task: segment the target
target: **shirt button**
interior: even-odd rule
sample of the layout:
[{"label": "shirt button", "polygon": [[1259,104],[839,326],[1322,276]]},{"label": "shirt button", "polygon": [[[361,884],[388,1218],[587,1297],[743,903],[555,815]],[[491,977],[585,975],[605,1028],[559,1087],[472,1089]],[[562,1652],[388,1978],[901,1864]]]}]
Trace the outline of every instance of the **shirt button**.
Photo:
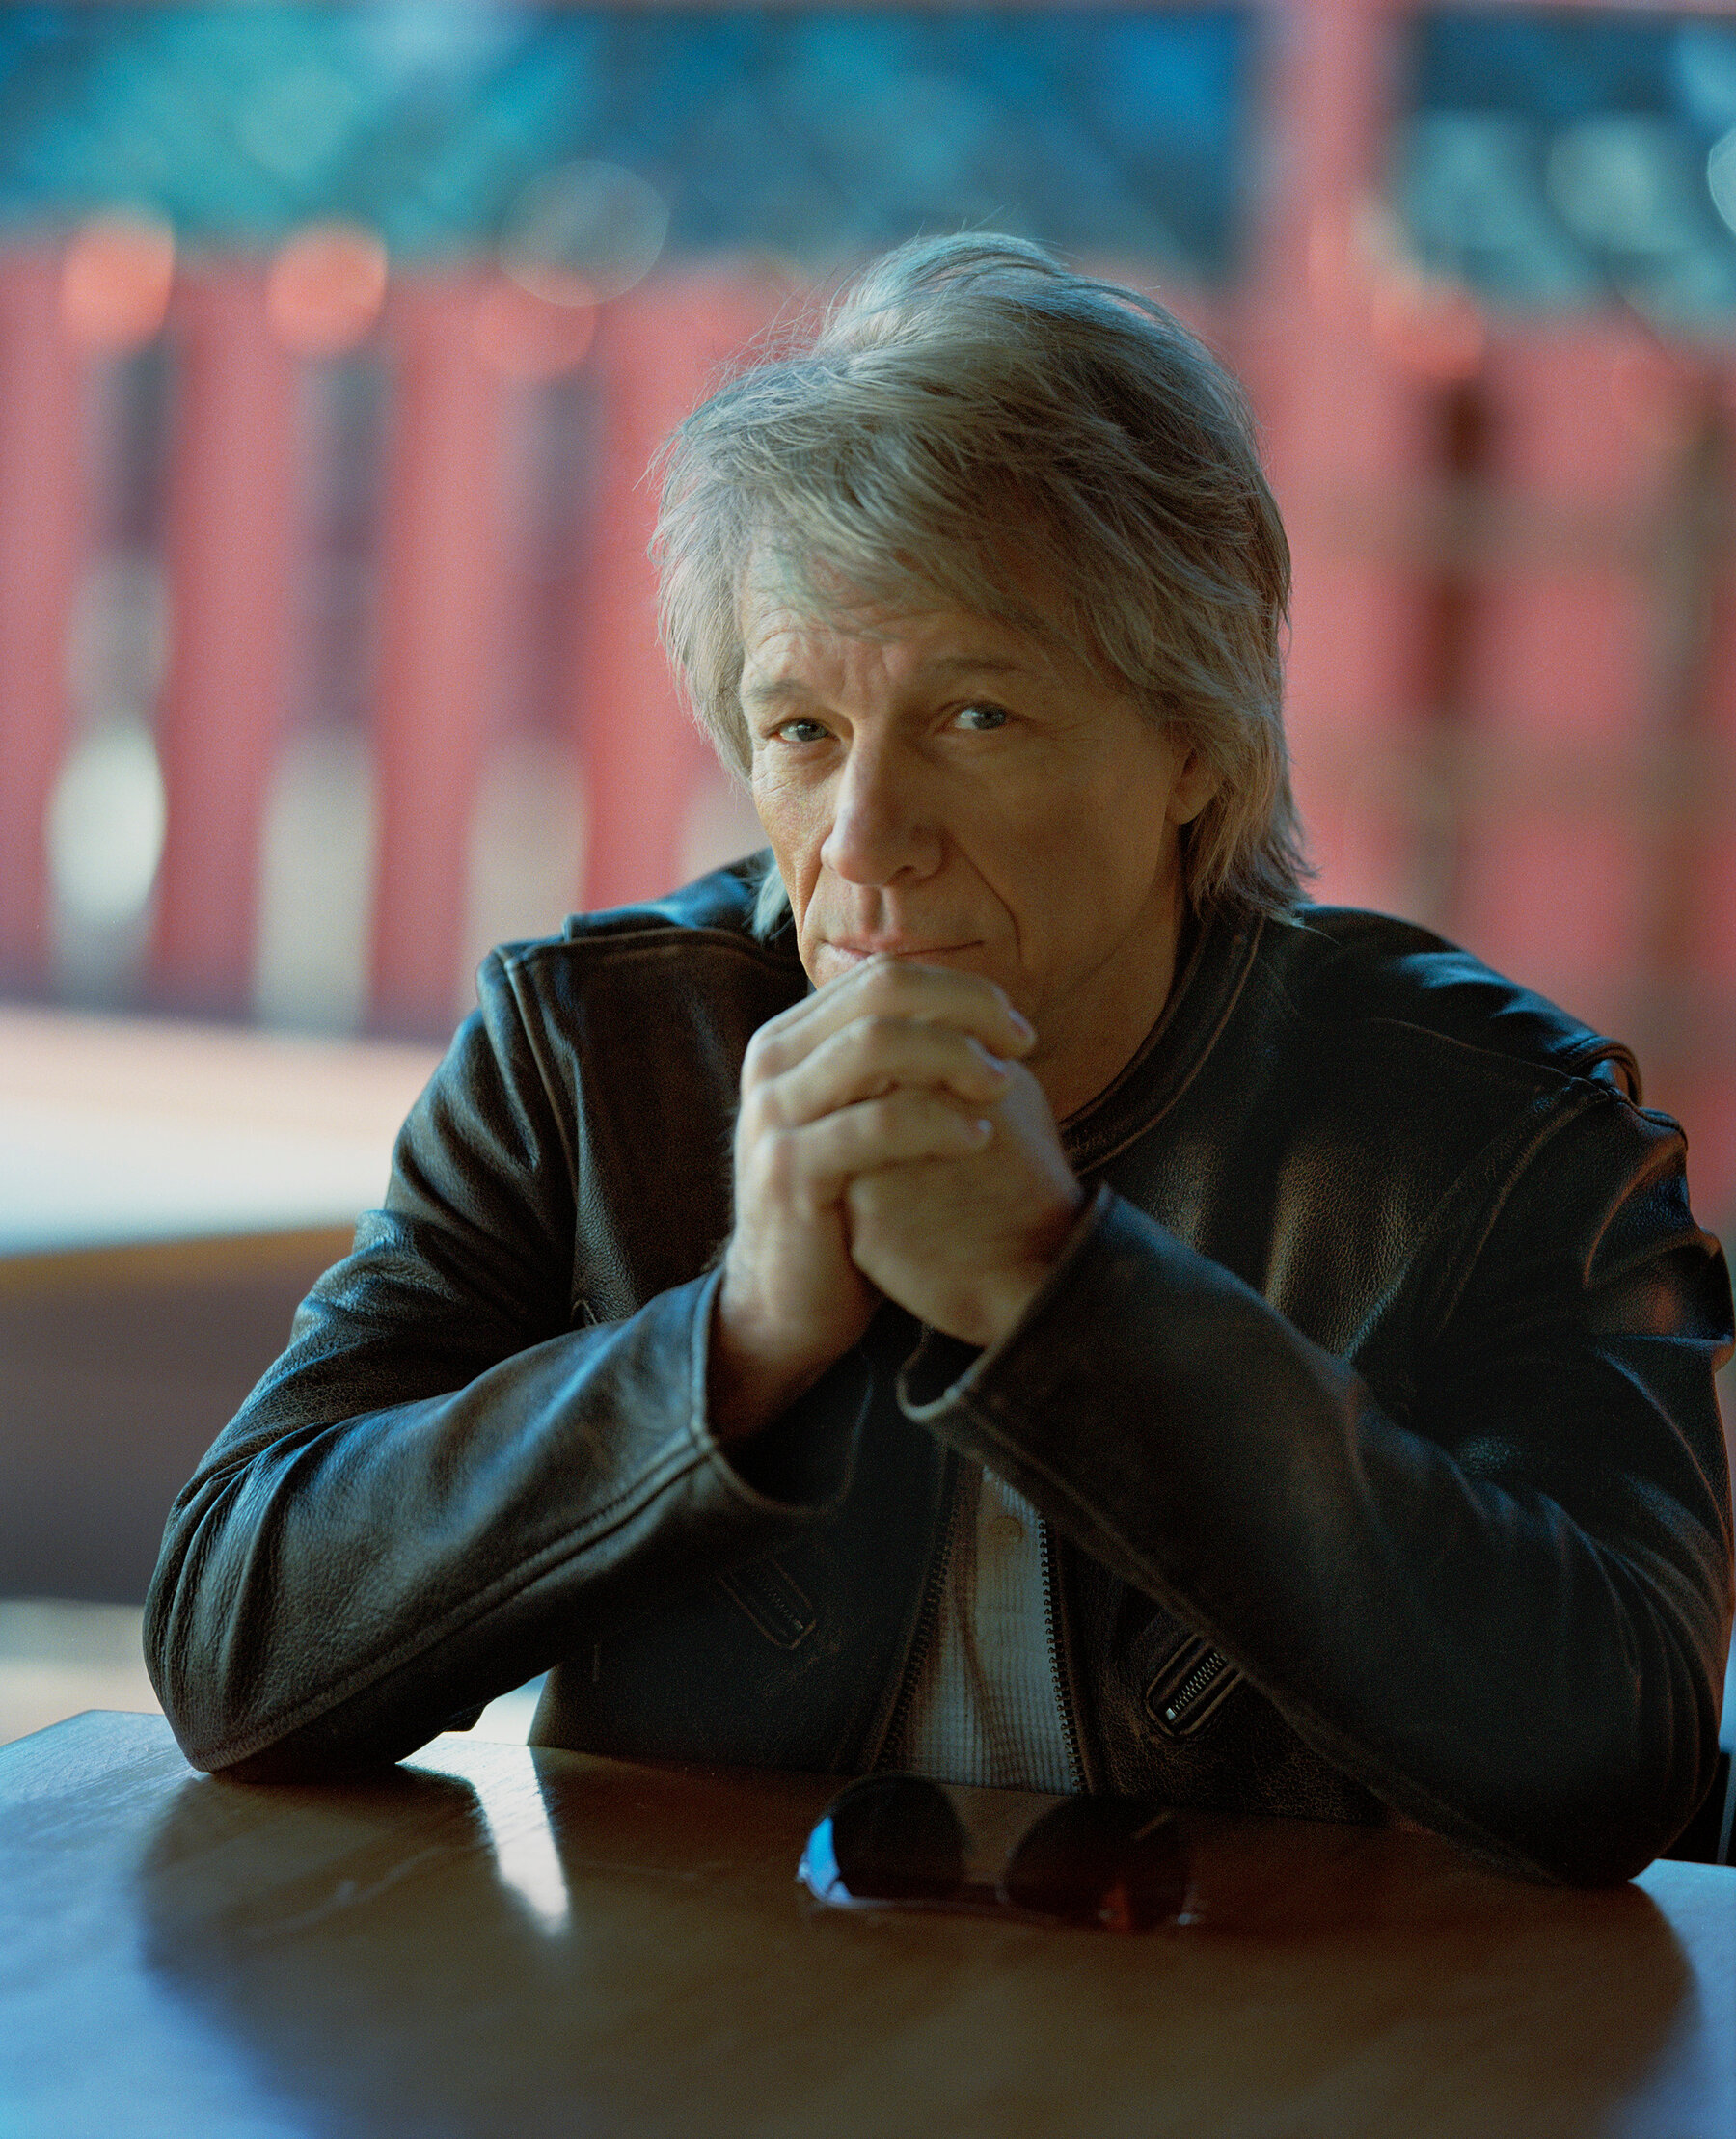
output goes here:
[{"label": "shirt button", "polygon": [[990,1535],[996,1542],[1014,1544],[1022,1542],[1026,1534],[1024,1526],[1017,1516],[1009,1512],[998,1512],[991,1517],[989,1527]]}]

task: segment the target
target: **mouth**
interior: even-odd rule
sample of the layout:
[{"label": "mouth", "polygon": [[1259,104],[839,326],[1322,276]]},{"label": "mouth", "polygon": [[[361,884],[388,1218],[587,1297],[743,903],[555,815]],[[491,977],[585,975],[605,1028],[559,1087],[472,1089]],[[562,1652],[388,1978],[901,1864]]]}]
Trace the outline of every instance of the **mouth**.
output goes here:
[{"label": "mouth", "polygon": [[824,948],[854,966],[876,957],[889,958],[916,962],[933,961],[978,948],[974,941],[948,943],[920,943],[902,938],[885,939],[828,939]]}]

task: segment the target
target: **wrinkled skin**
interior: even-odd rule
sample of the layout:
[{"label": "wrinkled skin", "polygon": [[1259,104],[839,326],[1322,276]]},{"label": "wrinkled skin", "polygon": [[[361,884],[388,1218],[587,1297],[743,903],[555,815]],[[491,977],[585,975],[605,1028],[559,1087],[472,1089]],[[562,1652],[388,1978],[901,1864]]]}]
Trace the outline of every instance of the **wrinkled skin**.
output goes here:
[{"label": "wrinkled skin", "polygon": [[784,601],[769,576],[749,577],[744,607],[743,705],[752,740],[752,796],[792,901],[802,961],[817,992],[761,1029],[746,1058],[735,1149],[736,1217],[716,1313],[713,1421],[726,1436],[763,1424],[859,1340],[883,1296],[951,1336],[988,1345],[1013,1326],[1050,1267],[1083,1200],[1055,1126],[1114,1078],[1157,1018],[1172,982],[1182,904],[1179,829],[1209,800],[1213,782],[1191,750],[1093,673],[996,624],[951,609],[826,624]]}]

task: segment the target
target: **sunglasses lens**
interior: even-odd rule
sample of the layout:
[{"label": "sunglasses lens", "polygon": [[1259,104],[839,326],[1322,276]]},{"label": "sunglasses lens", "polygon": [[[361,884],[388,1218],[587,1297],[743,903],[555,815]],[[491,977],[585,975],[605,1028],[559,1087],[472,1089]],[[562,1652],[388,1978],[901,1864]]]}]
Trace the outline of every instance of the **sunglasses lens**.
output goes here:
[{"label": "sunglasses lens", "polygon": [[1172,1814],[1137,1801],[1077,1797],[1051,1809],[1026,1833],[1002,1878],[1002,1893],[1008,1903],[1024,1910],[1069,1922],[1133,1931],[1175,1920],[1183,1913],[1188,1882],[1187,1859]]},{"label": "sunglasses lens", "polygon": [[800,1868],[805,1884],[822,1899],[835,1903],[939,1901],[955,1897],[963,1883],[966,1837],[949,1798],[937,1785],[916,1776],[886,1775],[866,1777],[842,1792],[809,1838]]}]

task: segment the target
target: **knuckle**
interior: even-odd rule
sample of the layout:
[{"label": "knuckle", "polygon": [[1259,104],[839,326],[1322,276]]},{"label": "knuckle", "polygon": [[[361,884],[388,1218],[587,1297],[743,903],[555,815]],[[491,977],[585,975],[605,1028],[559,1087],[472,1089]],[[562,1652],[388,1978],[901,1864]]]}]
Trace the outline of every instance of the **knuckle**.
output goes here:
[{"label": "knuckle", "polygon": [[750,1142],[758,1141],[783,1125],[781,1106],[777,1096],[772,1087],[761,1085],[745,1098],[738,1117],[742,1133]]},{"label": "knuckle", "polygon": [[757,1079],[764,1080],[778,1076],[789,1067],[792,1057],[792,1047],[789,1036],[764,1027],[750,1042],[747,1052],[747,1062]]},{"label": "knuckle", "polygon": [[760,1165],[766,1185],[774,1193],[784,1192],[793,1184],[800,1171],[798,1140],[794,1132],[781,1128],[769,1131],[760,1142]]},{"label": "knuckle", "polygon": [[876,1136],[886,1136],[894,1130],[901,1117],[903,1094],[884,1094],[862,1101],[860,1118],[865,1130]]},{"label": "knuckle", "polygon": [[883,962],[873,963],[864,969],[862,987],[864,994],[870,1004],[888,1007],[909,1000],[911,970],[899,961],[889,960]]},{"label": "knuckle", "polygon": [[909,1137],[918,1125],[925,1107],[926,1095],[914,1092],[899,1090],[879,1097],[867,1102],[868,1124],[876,1140],[895,1144]]}]

